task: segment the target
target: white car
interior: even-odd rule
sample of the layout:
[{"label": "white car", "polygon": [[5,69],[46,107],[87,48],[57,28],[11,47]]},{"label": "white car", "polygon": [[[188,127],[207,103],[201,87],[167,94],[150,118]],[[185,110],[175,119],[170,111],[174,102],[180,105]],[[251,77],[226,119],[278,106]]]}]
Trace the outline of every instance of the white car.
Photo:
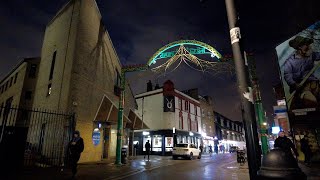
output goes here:
[{"label": "white car", "polygon": [[199,160],[201,157],[201,153],[199,149],[193,144],[181,143],[183,144],[177,144],[173,149],[172,153],[173,159],[177,159],[178,157],[182,157],[187,158],[192,160],[194,157],[198,157]]}]

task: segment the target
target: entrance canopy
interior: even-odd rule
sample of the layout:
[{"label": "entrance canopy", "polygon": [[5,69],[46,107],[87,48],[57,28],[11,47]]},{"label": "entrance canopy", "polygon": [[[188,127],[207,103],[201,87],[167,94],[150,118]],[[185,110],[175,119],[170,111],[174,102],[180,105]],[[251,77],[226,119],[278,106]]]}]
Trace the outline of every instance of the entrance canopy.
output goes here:
[{"label": "entrance canopy", "polygon": [[[105,122],[112,124],[117,124],[118,118],[118,112],[119,110],[117,105],[111,99],[104,95],[100,104],[97,111],[94,121]],[[133,129],[141,129],[142,127],[142,121],[140,117],[132,110],[130,108],[129,114],[128,116],[124,115],[123,116],[123,127]],[[147,128],[148,127],[144,124],[143,128]]]}]

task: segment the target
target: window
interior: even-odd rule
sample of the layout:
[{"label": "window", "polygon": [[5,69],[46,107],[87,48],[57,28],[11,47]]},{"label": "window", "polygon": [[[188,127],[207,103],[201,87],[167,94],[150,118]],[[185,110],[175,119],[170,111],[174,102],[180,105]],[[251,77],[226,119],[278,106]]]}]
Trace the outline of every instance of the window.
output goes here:
[{"label": "window", "polygon": [[25,94],[25,99],[27,100],[31,100],[32,94],[32,92],[30,91],[26,91]]},{"label": "window", "polygon": [[53,76],[54,69],[56,57],[57,52],[56,50],[53,54],[51,66],[49,77],[49,80],[52,80]]},{"label": "window", "polygon": [[9,87],[11,87],[13,82],[13,77],[10,78],[10,83]]},{"label": "window", "polygon": [[120,87],[121,86],[120,82],[121,78],[119,71],[116,69],[116,78],[114,84],[115,82],[115,86]]},{"label": "window", "polygon": [[185,101],[185,109],[186,111],[189,110],[189,102],[187,101]]},{"label": "window", "polygon": [[198,115],[197,110],[197,106],[194,106],[195,115]]},{"label": "window", "polygon": [[5,85],[5,92],[7,90],[8,86],[8,80]]},{"label": "window", "polygon": [[18,73],[15,74],[14,85],[16,83],[17,79]]},{"label": "window", "polygon": [[3,93],[2,88],[4,87],[0,86],[0,94],[2,94]]},{"label": "window", "polygon": [[178,106],[180,109],[181,111],[182,109],[182,101],[179,97],[178,102]]},{"label": "window", "polygon": [[52,92],[52,90],[51,83],[48,85],[47,96],[50,96]]},{"label": "window", "polygon": [[205,111],[206,110],[202,109],[202,117],[205,117]]},{"label": "window", "polygon": [[1,119],[3,108],[4,110],[4,103],[2,103],[0,107],[0,117]]},{"label": "window", "polygon": [[37,65],[38,64],[31,64],[29,72],[29,77],[31,78],[35,78],[36,77]]}]

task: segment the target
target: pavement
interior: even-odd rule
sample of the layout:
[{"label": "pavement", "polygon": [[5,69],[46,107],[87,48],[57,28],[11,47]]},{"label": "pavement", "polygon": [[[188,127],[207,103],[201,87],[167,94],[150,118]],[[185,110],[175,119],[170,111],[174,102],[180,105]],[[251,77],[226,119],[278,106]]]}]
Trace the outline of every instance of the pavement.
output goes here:
[{"label": "pavement", "polygon": [[314,163],[310,165],[308,165],[308,166],[303,163],[299,163],[299,166],[303,172],[307,175],[307,180],[320,180],[320,163]]},{"label": "pavement", "polygon": [[[83,180],[88,179],[106,180],[135,179],[164,179],[178,177],[185,180],[190,179],[206,179],[237,180],[245,180],[249,179],[249,172],[247,164],[241,166],[236,161],[235,154],[215,154],[211,157],[205,154],[201,160],[172,160],[172,156],[150,156],[150,161],[144,159],[143,156],[129,157],[127,164],[119,165],[114,164],[115,160],[113,159],[87,163],[80,163],[78,166],[78,173],[75,179]],[[0,179],[17,179],[26,180],[30,179],[35,180],[40,179],[51,180],[58,180],[71,179],[71,173],[70,169],[64,169],[43,168],[37,169],[27,170],[20,174],[15,174],[7,178],[0,177]],[[309,180],[320,179],[320,164],[315,164],[310,167],[306,166],[303,164],[298,164],[307,175]]]}]

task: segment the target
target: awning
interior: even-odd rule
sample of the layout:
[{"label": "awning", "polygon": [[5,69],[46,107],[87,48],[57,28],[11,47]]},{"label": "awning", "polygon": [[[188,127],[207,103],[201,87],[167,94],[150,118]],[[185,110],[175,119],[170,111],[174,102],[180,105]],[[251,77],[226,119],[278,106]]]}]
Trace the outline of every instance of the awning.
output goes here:
[{"label": "awning", "polygon": [[[112,124],[117,124],[118,120],[118,107],[106,96],[105,95],[102,99],[102,100],[99,107],[98,108],[94,121],[107,122],[111,123]],[[127,116],[123,115],[123,127],[127,127],[125,126],[129,123],[130,124],[132,123]]]},{"label": "awning", "polygon": [[[127,124],[126,128],[128,128],[136,130],[141,129],[149,129],[149,128],[145,123],[142,123],[142,121],[140,117],[131,109],[130,109],[128,117],[131,122],[132,123],[127,123]],[[143,124],[143,126],[141,125]]]}]

